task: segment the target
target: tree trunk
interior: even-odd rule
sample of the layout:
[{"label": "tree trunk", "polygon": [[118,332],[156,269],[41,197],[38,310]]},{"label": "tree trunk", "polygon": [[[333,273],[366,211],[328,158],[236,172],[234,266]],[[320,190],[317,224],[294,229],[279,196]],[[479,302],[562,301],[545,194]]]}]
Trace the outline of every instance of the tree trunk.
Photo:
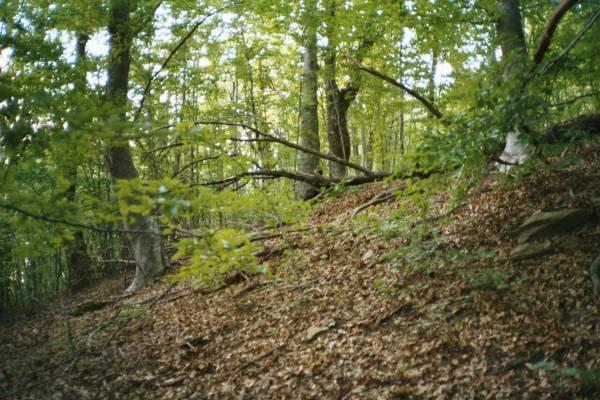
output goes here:
[{"label": "tree trunk", "polygon": [[[527,52],[524,34],[519,0],[499,0],[498,8],[499,14],[499,19],[497,25],[497,34],[501,42],[502,58],[505,65],[504,76],[504,81],[508,84],[512,82],[517,86],[524,82],[525,63],[527,58]],[[515,126],[513,131],[508,132],[505,147],[499,159],[509,164],[497,163],[497,169],[505,172],[509,170],[512,164],[521,164],[527,159],[528,155],[527,146],[522,140],[519,126]]]},{"label": "tree trunk", "polygon": [[[74,233],[73,240],[67,243],[65,247],[68,275],[67,285],[72,290],[76,290],[81,288],[90,282],[90,269],[92,262],[88,254],[83,232],[77,229]],[[76,81],[74,87],[76,93],[81,93],[85,90],[86,84],[86,71],[84,67],[86,52],[86,47],[89,37],[84,34],[78,34],[76,45],[76,60],[75,64],[76,72]],[[71,202],[76,202],[76,192],[77,166],[71,163],[67,166],[66,177],[71,184],[66,194],[67,199]]]},{"label": "tree trunk", "polygon": [[[110,7],[110,18],[109,22],[110,44],[106,101],[114,107],[121,119],[125,119],[124,110],[127,104],[127,95],[129,80],[130,58],[130,51],[133,38],[130,26],[130,16],[129,0],[112,0]],[[158,221],[151,217],[129,212],[123,227],[128,231],[127,236],[131,252],[136,262],[135,278],[127,290],[129,292],[135,291],[146,284],[150,279],[162,273],[165,267]],[[113,180],[117,185],[120,180],[129,180],[138,178],[138,174],[131,156],[129,145],[121,143],[117,145],[109,144],[108,153],[109,169]]]},{"label": "tree trunk", "polygon": [[[320,151],[320,146],[318,122],[318,108],[317,91],[318,87],[317,70],[317,30],[313,18],[316,6],[315,0],[306,0],[306,15],[305,20],[307,25],[306,30],[304,47],[302,85],[300,113],[300,144],[305,147]],[[303,152],[299,152],[298,157],[298,172],[309,174],[314,174],[320,171],[319,166],[319,158],[315,155]],[[317,195],[319,191],[316,187],[305,182],[296,182],[295,187],[295,195],[297,199],[309,199]]]},{"label": "tree trunk", "polygon": [[[350,103],[345,97],[345,93],[339,90],[334,79],[327,81],[326,94],[327,129],[329,146],[331,152],[338,157],[348,161],[350,157],[350,148],[351,150],[350,137],[347,122],[347,113]],[[335,178],[341,178],[346,176],[347,172],[346,166],[335,162],[329,162],[330,175]]]},{"label": "tree trunk", "polygon": [[[330,0],[328,4],[329,10],[329,16],[326,33],[329,41],[326,50],[326,54],[324,58],[324,68],[326,99],[327,131],[330,151],[334,155],[347,161],[350,159],[351,146],[347,120],[347,115],[349,107],[358,94],[360,87],[356,82],[352,82],[346,87],[342,89],[339,88],[336,81],[337,60],[336,45],[334,41],[336,10],[336,0]],[[347,172],[346,166],[339,163],[329,161],[330,176],[334,178],[342,178],[346,176]],[[362,52],[370,47],[374,43],[369,40],[363,40],[359,52],[359,59]]]}]

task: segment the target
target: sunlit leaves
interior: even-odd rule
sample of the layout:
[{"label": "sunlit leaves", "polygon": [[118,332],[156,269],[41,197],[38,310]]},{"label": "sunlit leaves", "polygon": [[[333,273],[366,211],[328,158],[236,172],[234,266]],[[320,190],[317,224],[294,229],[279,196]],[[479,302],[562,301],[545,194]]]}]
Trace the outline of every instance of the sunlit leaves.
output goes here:
[{"label": "sunlit leaves", "polygon": [[249,236],[242,231],[231,229],[224,229],[204,237],[184,239],[179,242],[177,253],[173,256],[173,260],[187,259],[186,265],[179,270],[176,274],[167,278],[168,281],[187,280],[198,281],[214,287],[222,285],[227,274],[232,272],[255,273],[266,273],[267,269],[263,266],[257,266],[254,253],[260,248],[249,240]]}]

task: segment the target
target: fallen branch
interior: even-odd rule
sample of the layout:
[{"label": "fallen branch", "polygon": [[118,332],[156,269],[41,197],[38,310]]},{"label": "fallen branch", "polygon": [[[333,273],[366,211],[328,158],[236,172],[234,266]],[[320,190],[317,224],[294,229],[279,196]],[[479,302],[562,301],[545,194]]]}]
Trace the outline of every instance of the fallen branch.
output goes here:
[{"label": "fallen branch", "polygon": [[357,207],[351,212],[350,217],[353,218],[359,213],[364,210],[372,206],[384,203],[391,200],[395,197],[395,192],[403,189],[407,186],[403,184],[396,187],[380,193],[375,196],[367,202]]},{"label": "fallen branch", "polygon": [[286,245],[282,246],[273,248],[268,248],[258,251],[253,254],[256,257],[267,258],[271,256],[283,254],[286,250],[298,248],[298,246],[296,245]]},{"label": "fallen branch", "polygon": [[414,304],[410,303],[405,303],[393,309],[383,316],[376,320],[374,324],[376,326],[380,326],[389,321],[394,317],[399,314],[405,315],[409,315],[414,309]]},{"label": "fallen branch", "polygon": [[255,358],[241,365],[236,368],[231,372],[232,374],[237,373],[262,360],[268,357],[282,349],[286,346],[287,346],[287,342],[286,342],[268,351],[264,352]]},{"label": "fallen branch", "polygon": [[546,131],[543,135],[542,143],[554,143],[562,141],[560,137],[561,132],[576,130],[588,132],[589,134],[600,133],[600,113],[591,114],[583,115],[571,120],[566,121],[556,124],[548,129]]},{"label": "fallen branch", "polygon": [[247,286],[236,293],[231,297],[233,298],[238,298],[247,293],[253,290],[272,284],[275,281],[269,280],[271,281],[267,281],[257,282]]}]

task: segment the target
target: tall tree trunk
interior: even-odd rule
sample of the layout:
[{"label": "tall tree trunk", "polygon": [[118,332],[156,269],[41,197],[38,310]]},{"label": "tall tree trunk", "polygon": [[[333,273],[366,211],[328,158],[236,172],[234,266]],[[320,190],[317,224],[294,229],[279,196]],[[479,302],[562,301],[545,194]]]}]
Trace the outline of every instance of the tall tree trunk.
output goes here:
[{"label": "tall tree trunk", "polygon": [[[68,243],[65,247],[68,272],[68,280],[67,285],[72,290],[76,290],[81,288],[90,282],[90,268],[92,264],[91,258],[89,257],[83,233],[80,229],[74,232],[73,240]],[[75,93],[84,93],[86,86],[86,71],[84,66],[86,55],[86,46],[89,39],[88,35],[84,34],[78,34],[76,45],[76,60],[75,64],[76,72],[76,80],[74,85]],[[76,201],[76,192],[77,166],[73,164],[67,165],[66,177],[71,184],[67,191],[66,196],[70,202]]]},{"label": "tall tree trunk", "polygon": [[[314,16],[316,7],[316,0],[307,0],[305,4],[306,10],[306,30],[304,47],[302,85],[300,113],[300,145],[319,151],[320,151],[320,146],[318,120],[318,108],[317,91],[318,87],[317,70],[317,29]],[[303,152],[299,152],[298,157],[298,171],[309,174],[314,174],[319,171],[319,157]],[[296,182],[295,187],[295,196],[299,199],[308,199],[314,197],[318,192],[317,188],[305,182]]]},{"label": "tall tree trunk", "polygon": [[[326,99],[327,129],[327,133],[330,150],[336,156],[345,160],[349,160],[351,148],[347,119],[348,110],[352,102],[356,97],[360,88],[356,82],[352,82],[346,87],[341,90],[336,83],[337,58],[335,38],[336,0],[330,0],[328,3],[329,11],[326,34],[329,41],[326,50],[326,54],[324,58],[324,68]],[[329,161],[330,176],[334,178],[343,178],[347,173],[347,169],[345,165]],[[374,42],[367,40],[363,40],[358,57],[362,58],[360,52],[365,49],[371,46]]]},{"label": "tall tree trunk", "polygon": [[404,112],[402,108],[399,113],[399,129],[400,153],[402,156],[405,152],[405,123]]},{"label": "tall tree trunk", "polygon": [[373,165],[372,152],[372,133],[367,134],[367,128],[363,127],[361,129],[361,136],[362,158],[362,165],[369,170],[372,170]]},{"label": "tall tree trunk", "polygon": [[[524,76],[527,53],[519,0],[499,0],[498,6],[499,18],[497,25],[497,34],[501,42],[502,56],[502,60],[505,66],[504,73],[504,81],[508,84],[512,84],[520,88],[525,89]],[[527,159],[528,153],[526,145],[522,140],[520,136],[519,126],[515,126],[513,130],[507,133],[506,144],[500,159],[509,164],[497,164],[498,168],[506,172],[510,169],[511,164],[521,164]],[[520,96],[520,93],[516,93],[515,96]]]},{"label": "tall tree trunk", "polygon": [[[109,22],[110,44],[106,101],[114,107],[121,119],[125,119],[124,110],[127,104],[127,96],[129,80],[130,60],[130,51],[133,38],[130,26],[130,13],[129,0],[112,0],[110,6],[110,18]],[[158,221],[154,218],[130,212],[124,224],[131,252],[136,262],[136,270],[134,280],[126,291],[131,292],[143,286],[153,277],[162,273],[165,268],[165,263]],[[126,142],[117,145],[109,144],[108,153],[109,169],[113,180],[117,185],[120,180],[129,180],[139,178],[132,158],[129,146]]]}]

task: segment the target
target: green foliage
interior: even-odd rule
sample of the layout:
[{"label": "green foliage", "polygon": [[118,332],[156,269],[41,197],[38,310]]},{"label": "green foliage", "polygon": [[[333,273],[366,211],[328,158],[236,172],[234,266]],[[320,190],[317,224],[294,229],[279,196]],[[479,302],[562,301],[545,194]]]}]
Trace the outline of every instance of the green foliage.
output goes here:
[{"label": "green foliage", "polygon": [[586,391],[595,390],[600,389],[600,370],[584,368],[563,367],[559,369],[553,361],[541,361],[530,366],[531,369],[536,370],[540,369],[542,370],[549,371],[554,378],[576,378],[581,381]]},{"label": "green foliage", "polygon": [[[108,3],[62,0],[51,3],[34,1],[4,2],[0,28],[4,42],[0,70],[0,199],[0,231],[6,240],[0,245],[0,303],[26,304],[61,291],[69,274],[69,249],[85,224],[84,246],[94,261],[127,258],[120,225],[137,215],[159,215],[163,233],[173,240],[181,232],[194,232],[207,239],[223,228],[246,232],[254,229],[303,222],[311,213],[311,205],[292,201],[293,182],[237,178],[237,174],[264,169],[296,171],[297,150],[258,139],[250,130],[232,126],[201,124],[197,121],[235,121],[298,143],[299,81],[302,69],[300,54],[304,29],[310,23],[338,53],[336,79],[340,89],[351,82],[361,89],[349,112],[348,126],[353,135],[351,160],[407,181],[399,208],[392,219],[381,221],[362,220],[353,228],[380,234],[387,239],[406,237],[417,252],[422,243],[438,240],[427,224],[416,223],[430,213],[433,191],[451,189],[456,203],[486,174],[485,166],[501,148],[506,132],[524,124],[539,132],[552,121],[564,120],[600,108],[595,81],[599,74],[593,30],[572,49],[567,58],[545,76],[531,75],[525,91],[522,79],[503,81],[504,64],[496,60],[495,5],[488,1],[478,5],[441,2],[354,1],[338,5],[335,20],[330,17],[325,3],[318,3],[314,15],[307,15],[301,2],[276,3],[266,0],[236,4],[206,20],[174,54],[175,45],[210,11],[223,6],[218,2],[171,1],[162,3],[154,16],[155,1],[131,1],[132,31],[137,33],[131,53],[132,64],[129,76],[130,104],[118,109],[104,103],[107,55],[90,46],[103,38],[108,22]],[[363,74],[342,58],[343,53],[361,57],[364,63],[400,80],[432,100],[445,116],[441,122],[430,117],[419,102],[379,79]],[[553,37],[548,57],[557,57],[595,10],[593,4],[582,3],[567,14]],[[128,146],[140,178],[113,184],[106,163],[104,149],[115,145]],[[523,6],[531,37],[539,37],[550,8]],[[84,60],[75,58],[75,38],[84,34],[93,37]],[[138,106],[150,78],[172,54],[150,87],[139,115],[131,109]],[[565,169],[579,161],[569,153],[548,168]],[[327,153],[326,116],[320,112],[321,151]],[[541,157],[550,157],[563,151],[563,146],[540,148]],[[339,185],[328,192],[329,197],[345,196],[350,190]],[[444,65],[453,69],[442,81],[434,72]],[[371,48],[356,53],[363,39],[375,41]],[[107,274],[101,263],[92,267],[91,276]],[[207,250],[218,245],[200,240],[197,247]],[[222,255],[229,269],[243,268]],[[418,178],[431,172],[447,174],[429,179]],[[572,131],[566,134],[574,143],[581,135]],[[533,144],[538,138],[531,134],[525,139]]]},{"label": "green foliage", "polygon": [[385,278],[379,277],[375,277],[373,280],[373,284],[378,292],[379,293],[383,295],[392,296],[396,294],[397,294],[398,290],[388,283]]},{"label": "green foliage", "polygon": [[212,287],[218,287],[224,284],[224,280],[227,274],[233,272],[241,272],[250,274],[257,273],[268,274],[268,269],[266,265],[257,265],[254,254],[259,248],[249,240],[248,235],[240,231],[232,229],[224,229],[205,237],[184,239],[179,242],[179,249],[172,259],[177,260],[185,259],[186,263],[177,273],[166,278],[170,283],[181,280],[191,280],[195,282],[201,282]]}]

